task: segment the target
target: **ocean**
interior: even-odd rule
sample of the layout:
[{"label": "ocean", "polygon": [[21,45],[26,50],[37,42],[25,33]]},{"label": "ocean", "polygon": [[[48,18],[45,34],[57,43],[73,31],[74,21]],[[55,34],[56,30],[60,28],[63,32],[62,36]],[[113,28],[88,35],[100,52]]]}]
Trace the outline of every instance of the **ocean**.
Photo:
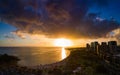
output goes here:
[{"label": "ocean", "polygon": [[65,48],[55,47],[0,47],[0,54],[7,54],[16,56],[21,59],[18,63],[19,65],[26,66],[36,66],[42,64],[42,65],[49,64],[53,63],[58,62],[64,59],[68,56],[69,56],[70,52],[69,50],[65,50]]}]

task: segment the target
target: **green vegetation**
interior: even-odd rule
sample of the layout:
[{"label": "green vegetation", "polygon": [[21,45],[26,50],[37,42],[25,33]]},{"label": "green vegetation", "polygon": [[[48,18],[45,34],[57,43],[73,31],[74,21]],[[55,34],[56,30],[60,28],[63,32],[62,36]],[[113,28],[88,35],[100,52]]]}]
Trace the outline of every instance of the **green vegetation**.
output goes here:
[{"label": "green vegetation", "polygon": [[76,75],[109,75],[109,73],[102,63],[101,64],[102,60],[99,58],[98,57],[98,56],[92,53],[88,52],[85,51],[85,49],[81,49],[81,50],[72,51],[71,54],[68,59],[67,63],[65,67],[65,70],[73,71],[74,70],[78,67],[81,67],[82,68],[80,72],[79,70],[78,74],[77,72]]}]

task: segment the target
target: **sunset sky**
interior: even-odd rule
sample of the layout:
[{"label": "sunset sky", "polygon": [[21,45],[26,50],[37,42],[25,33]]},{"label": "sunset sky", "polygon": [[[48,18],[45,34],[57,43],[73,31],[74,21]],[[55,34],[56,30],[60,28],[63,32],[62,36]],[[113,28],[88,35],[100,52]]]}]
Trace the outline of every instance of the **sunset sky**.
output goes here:
[{"label": "sunset sky", "polygon": [[119,31],[120,25],[120,0],[0,0],[0,46],[43,46],[47,47],[51,46],[55,46],[54,42],[56,39],[63,38],[70,40],[73,43],[72,46],[85,46],[85,44],[90,42],[93,41],[100,41],[98,42],[105,41],[116,40],[120,45],[120,35]]}]

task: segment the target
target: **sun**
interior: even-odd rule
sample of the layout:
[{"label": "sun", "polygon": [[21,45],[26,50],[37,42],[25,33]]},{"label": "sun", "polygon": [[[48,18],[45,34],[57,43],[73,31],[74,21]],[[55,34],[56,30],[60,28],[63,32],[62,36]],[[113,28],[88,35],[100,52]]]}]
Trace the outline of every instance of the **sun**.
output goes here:
[{"label": "sun", "polygon": [[64,47],[72,46],[72,42],[68,39],[60,38],[61,39],[56,39],[54,42],[54,44],[55,46]]}]

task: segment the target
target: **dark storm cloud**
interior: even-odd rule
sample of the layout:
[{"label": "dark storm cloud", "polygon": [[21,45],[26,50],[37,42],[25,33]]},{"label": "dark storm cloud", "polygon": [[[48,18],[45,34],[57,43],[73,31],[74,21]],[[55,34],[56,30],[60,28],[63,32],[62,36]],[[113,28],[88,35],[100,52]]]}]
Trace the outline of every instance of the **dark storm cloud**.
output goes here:
[{"label": "dark storm cloud", "polygon": [[[13,25],[18,29],[16,32],[21,31],[19,32],[34,34],[43,34],[48,36],[49,37],[61,37],[80,38],[86,37],[90,38],[94,38],[105,37],[107,33],[117,28],[118,28],[119,23],[118,23],[112,19],[108,20],[102,20],[99,18],[97,13],[88,13],[88,9],[93,6],[96,5],[102,7],[108,5],[109,1],[107,0],[67,0],[0,0],[0,16],[3,20],[4,21],[9,23]],[[114,0],[110,0],[112,1]]]}]

